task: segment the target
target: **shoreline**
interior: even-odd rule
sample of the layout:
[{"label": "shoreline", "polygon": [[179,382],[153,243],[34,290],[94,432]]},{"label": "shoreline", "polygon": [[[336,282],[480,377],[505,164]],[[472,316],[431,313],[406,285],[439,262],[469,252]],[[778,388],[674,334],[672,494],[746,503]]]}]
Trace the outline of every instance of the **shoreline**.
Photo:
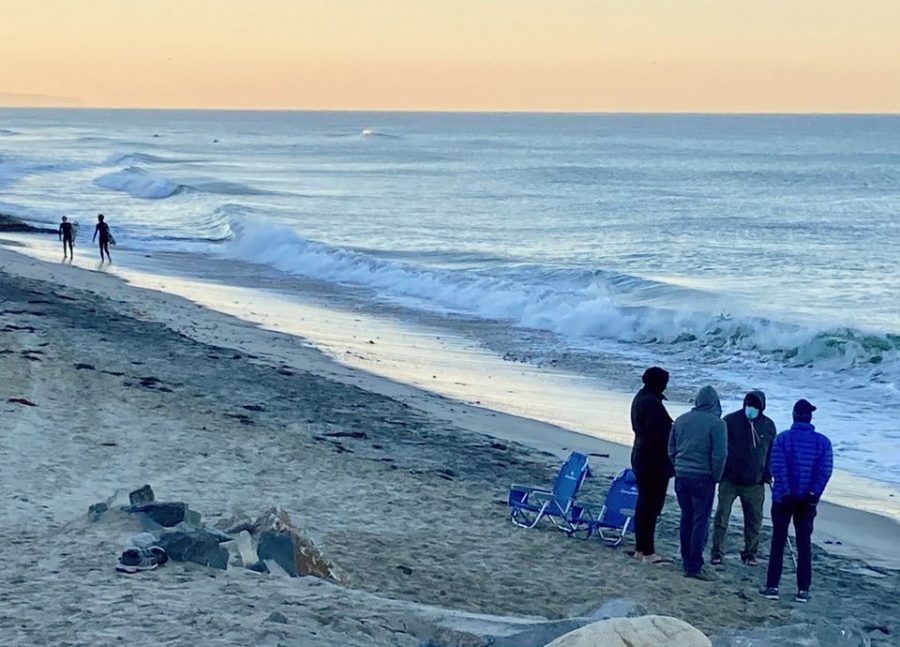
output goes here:
[{"label": "shoreline", "polygon": [[[142,271],[114,266],[116,273],[110,274],[83,267],[68,267],[113,282],[116,298],[134,306],[146,301],[146,294],[156,294],[159,311],[142,310],[142,317],[167,312],[159,321],[187,336],[207,343],[212,342],[290,364],[304,363],[315,357],[315,370],[325,375],[404,402],[426,413],[475,433],[485,433],[500,440],[518,443],[561,459],[572,450],[605,457],[605,475],[612,476],[631,463],[629,445],[519,413],[498,408],[503,402],[476,403],[465,395],[436,391],[431,384],[399,379],[375,371],[372,359],[364,356],[378,347],[359,339],[354,346],[346,333],[334,347],[313,341],[301,331],[287,329],[278,322],[262,322],[252,306],[236,306],[239,298],[260,299],[241,287],[231,294],[222,286],[225,295],[236,299],[233,304],[219,297],[213,306],[208,294],[201,294],[204,284],[194,285],[163,275],[141,275]],[[894,541],[900,529],[900,518],[872,511],[872,504],[861,501],[859,507],[829,502],[827,493],[821,505],[814,540],[832,554],[861,559],[876,567],[900,571],[900,546]],[[205,317],[229,319],[234,318],[240,323],[227,339],[205,333],[201,326],[184,326],[171,315],[171,303],[186,298],[193,308],[203,308]],[[61,280],[63,285],[74,286],[81,282],[78,278],[56,274],[53,263],[34,256],[34,248],[10,249],[5,243],[27,243],[32,236],[0,237],[0,268],[7,249],[12,253],[37,261],[29,275],[39,279]],[[295,340],[308,352],[297,354],[294,349],[279,345],[282,353],[258,343],[248,345],[245,334],[249,329]],[[829,486],[832,497],[837,489],[845,500],[854,500],[867,485],[866,480],[838,471]],[[622,417],[617,409],[628,405],[630,400],[619,394],[611,394],[597,404],[597,419]],[[607,423],[598,433],[620,436]],[[763,521],[769,524],[768,499]],[[510,380],[519,367],[514,367],[505,377]],[[351,347],[343,358],[338,348]],[[674,505],[674,488],[670,483],[669,494]],[[673,418],[681,409],[670,406]],[[732,519],[733,524],[739,512],[736,505]],[[885,486],[884,497],[893,496]]]},{"label": "shoreline", "polygon": [[[609,454],[616,465],[629,466],[631,433],[626,421],[631,395],[595,385],[582,386],[586,380],[511,363],[462,342],[449,351],[445,347],[452,335],[407,327],[401,329],[369,317],[292,300],[275,292],[187,278],[174,274],[155,274],[147,266],[157,263],[133,252],[124,253],[133,266],[113,265],[113,276],[136,288],[182,297],[222,315],[235,317],[249,325],[289,336],[320,351],[323,359],[348,372],[348,379],[356,380],[356,371],[371,377],[366,388],[426,406],[429,413],[447,418],[449,409],[462,409],[469,415],[484,411],[483,420],[499,414],[534,423],[513,425],[515,434],[492,431],[498,438],[517,441],[562,458],[573,448],[592,447],[589,452]],[[828,488],[821,511],[829,510],[819,523],[828,528],[827,549],[838,554],[850,554],[844,546],[855,542],[866,557],[888,567],[900,569],[900,550],[894,551],[889,535],[900,528],[900,485],[859,476],[837,468]],[[475,353],[484,370],[463,372],[458,365],[440,364],[436,372],[421,363],[420,356],[435,357],[442,352],[447,356]],[[857,523],[861,518],[857,512],[878,518],[869,526],[877,533],[864,539],[842,532],[843,520],[849,513]],[[49,248],[34,248],[35,236],[6,237],[6,241],[25,245],[20,253],[52,264]],[[673,418],[690,408],[689,403],[668,402]],[[436,396],[437,402],[426,405],[424,394]],[[80,264],[80,271],[96,271]],[[535,387],[546,390],[532,396]],[[441,344],[432,341],[436,333]]]},{"label": "shoreline", "polygon": [[[568,618],[624,595],[646,612],[681,617],[712,636],[731,629],[770,627],[851,616],[874,627],[890,626],[897,605],[886,598],[900,580],[900,574],[815,550],[816,605],[772,604],[755,594],[763,572],[730,562],[717,584],[686,581],[675,568],[650,568],[628,557],[625,547],[610,550],[592,541],[568,540],[558,532],[515,529],[506,518],[505,495],[509,482],[548,483],[559,463],[549,444],[540,451],[524,443],[552,437],[554,444],[612,455],[592,460],[596,477],[587,482],[584,495],[594,500],[604,496],[608,475],[620,469],[617,446],[538,422],[460,403],[339,364],[302,341],[208,309],[174,295],[135,287],[114,276],[45,263],[0,246],[3,325],[0,361],[10,377],[1,395],[6,424],[0,433],[6,481],[12,490],[0,541],[28,547],[11,555],[11,567],[0,579],[12,592],[7,612],[21,638],[49,645],[74,632],[93,644],[107,640],[115,628],[136,624],[141,645],[158,641],[161,624],[173,635],[208,636],[227,628],[232,643],[260,643],[260,624],[274,604],[295,622],[286,629],[297,642],[323,627],[354,639],[326,645],[410,644],[383,630],[371,641],[373,609],[352,607],[341,589],[317,589],[331,607],[324,620],[302,616],[294,605],[309,605],[308,584],[237,571],[218,575],[180,564],[168,565],[149,579],[117,578],[111,571],[123,531],[83,522],[86,507],[118,489],[149,483],[164,496],[181,498],[213,520],[282,504],[350,577],[353,589],[388,599],[484,614]],[[676,554],[677,507],[670,501],[660,521],[660,544],[667,553]],[[197,599],[216,606],[215,620],[185,624]],[[135,603],[166,611],[167,619],[134,617]],[[74,616],[64,610],[90,594],[91,612]],[[27,398],[35,407],[8,403],[9,397]],[[343,620],[336,630],[328,621],[337,613]]]}]

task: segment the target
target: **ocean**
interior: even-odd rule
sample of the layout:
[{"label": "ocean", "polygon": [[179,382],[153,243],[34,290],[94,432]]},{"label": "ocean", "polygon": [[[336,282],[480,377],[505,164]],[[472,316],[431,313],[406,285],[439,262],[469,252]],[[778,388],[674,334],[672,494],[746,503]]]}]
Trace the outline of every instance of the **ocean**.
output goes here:
[{"label": "ocean", "polygon": [[657,363],[671,371],[671,398],[687,401],[699,386],[714,384],[730,408],[752,387],[766,390],[775,424],[786,429],[793,400],[804,396],[818,406],[815,423],[833,440],[838,468],[867,478],[900,485],[900,278],[900,116],[736,115],[607,115],[41,110],[2,109],[0,113],[0,210],[36,223],[56,223],[63,214],[79,222],[79,247],[85,255],[97,212],[106,214],[120,249],[145,253],[205,280],[315,293],[317,303],[362,317],[380,317],[453,335],[503,362],[577,376],[598,389],[632,392],[644,367]]}]

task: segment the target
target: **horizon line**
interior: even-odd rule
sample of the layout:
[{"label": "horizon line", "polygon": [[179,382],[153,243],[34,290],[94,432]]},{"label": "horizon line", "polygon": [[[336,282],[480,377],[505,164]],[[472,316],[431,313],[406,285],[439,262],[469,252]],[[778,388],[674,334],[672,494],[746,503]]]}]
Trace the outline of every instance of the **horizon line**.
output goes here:
[{"label": "horizon line", "polygon": [[241,108],[231,107],[146,107],[134,106],[130,107],[116,106],[48,106],[4,105],[0,104],[0,110],[97,111],[217,112],[340,113],[366,113],[445,114],[578,115],[588,116],[615,115],[648,115],[721,116],[900,116],[900,110],[894,112],[876,111],[772,111],[666,110],[567,110],[513,109],[450,109],[428,108],[417,109],[407,108],[390,109],[380,108],[274,108],[252,107]]}]

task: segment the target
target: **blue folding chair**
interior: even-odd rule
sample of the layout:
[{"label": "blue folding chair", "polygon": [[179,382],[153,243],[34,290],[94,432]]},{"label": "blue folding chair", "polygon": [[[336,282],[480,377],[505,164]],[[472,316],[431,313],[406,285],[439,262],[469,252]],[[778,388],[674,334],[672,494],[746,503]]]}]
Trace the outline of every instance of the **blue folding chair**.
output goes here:
[{"label": "blue folding chair", "polygon": [[618,546],[624,539],[626,534],[632,528],[638,494],[637,479],[632,469],[624,469],[612,482],[604,504],[600,506],[579,503],[574,505],[571,513],[573,532],[586,531],[587,538],[596,532],[600,540],[611,546]]},{"label": "blue folding chair", "polygon": [[558,528],[570,533],[578,528],[572,515],[575,498],[589,472],[588,457],[584,454],[573,452],[562,465],[551,490],[530,486],[514,485],[510,488],[508,501],[512,523],[523,528],[534,528],[542,519],[548,519]]}]

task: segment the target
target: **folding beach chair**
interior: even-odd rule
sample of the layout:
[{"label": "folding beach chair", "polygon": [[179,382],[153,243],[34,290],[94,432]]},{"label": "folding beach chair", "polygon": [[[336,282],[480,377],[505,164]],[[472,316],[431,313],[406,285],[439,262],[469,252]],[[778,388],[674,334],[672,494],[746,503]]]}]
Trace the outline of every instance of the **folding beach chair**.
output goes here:
[{"label": "folding beach chair", "polygon": [[558,528],[567,532],[573,532],[577,527],[573,522],[572,512],[576,496],[586,477],[589,473],[588,456],[574,451],[562,465],[551,490],[533,486],[512,485],[509,492],[508,503],[512,522],[519,527],[534,528],[541,520],[546,518]]},{"label": "folding beach chair", "polygon": [[596,532],[601,541],[611,546],[618,546],[624,539],[626,534],[632,527],[638,494],[637,479],[632,469],[624,469],[612,482],[604,504],[600,506],[580,503],[576,504],[572,514],[575,531],[585,530],[588,538]]}]

